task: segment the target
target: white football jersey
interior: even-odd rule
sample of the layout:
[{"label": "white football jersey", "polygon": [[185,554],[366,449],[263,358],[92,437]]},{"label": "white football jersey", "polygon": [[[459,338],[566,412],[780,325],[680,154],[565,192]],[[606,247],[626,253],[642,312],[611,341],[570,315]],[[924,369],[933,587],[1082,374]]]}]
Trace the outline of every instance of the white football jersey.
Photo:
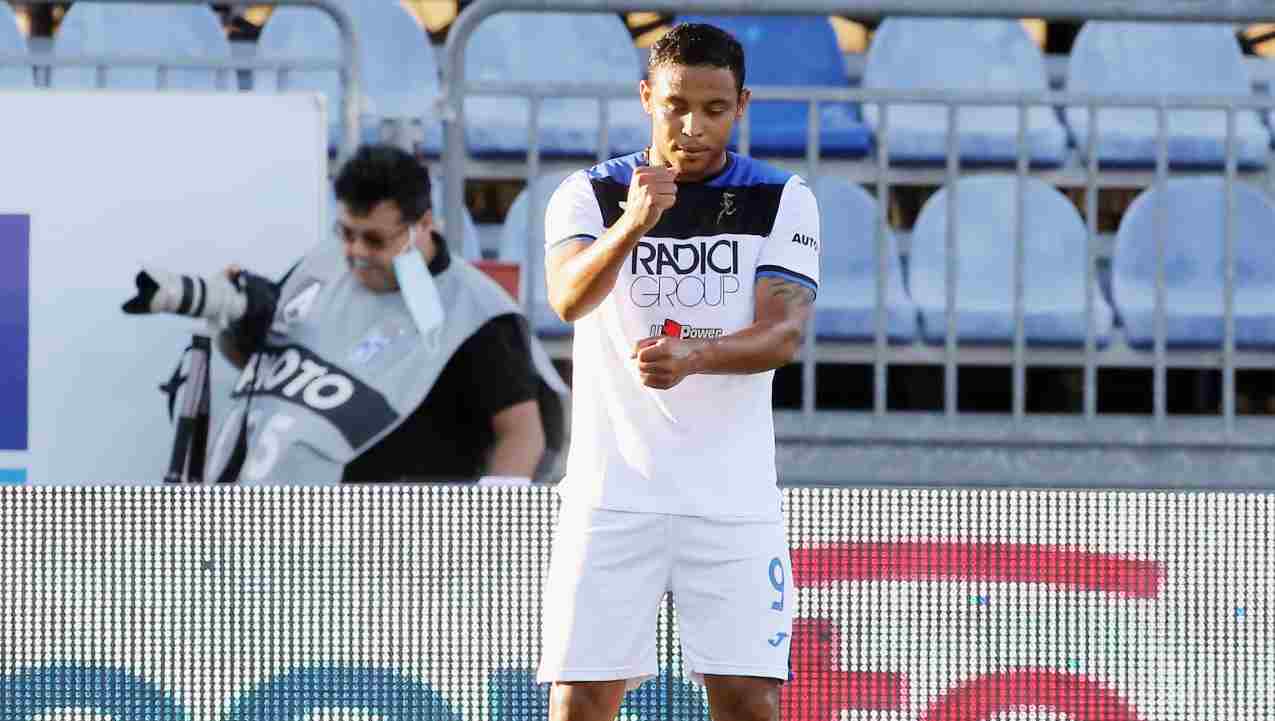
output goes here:
[{"label": "white football jersey", "polygon": [[[750,158],[729,154],[723,171],[699,183],[679,183],[676,203],[635,247],[621,269],[615,287],[603,303],[575,323],[571,438],[566,477],[559,489],[566,500],[604,509],[716,517],[771,519],[780,515],[772,408],[773,371],[749,375],[691,375],[669,391],[644,387],[631,354],[640,339],[661,335],[708,339],[740,331],[755,322],[755,280],[772,275],[818,290],[820,223],[815,197],[803,179]],[[634,168],[647,163],[645,151],[612,160],[567,177],[550,199],[545,222],[547,251],[570,240],[596,240],[621,217]]]}]

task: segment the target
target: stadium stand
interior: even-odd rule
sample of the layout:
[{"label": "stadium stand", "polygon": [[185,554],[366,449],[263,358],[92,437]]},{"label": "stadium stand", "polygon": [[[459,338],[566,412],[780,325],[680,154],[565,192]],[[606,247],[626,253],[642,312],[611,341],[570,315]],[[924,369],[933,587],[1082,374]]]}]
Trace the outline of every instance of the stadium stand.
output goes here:
[{"label": "stadium stand", "polygon": [[[1083,27],[1070,54],[1067,75],[1067,91],[1152,98],[1164,95],[1248,97],[1252,92],[1252,80],[1231,27],[1217,25],[1118,23],[1090,22]],[[1111,108],[1099,111],[1098,161],[1108,166],[1148,166],[1156,163],[1157,113],[1152,109]],[[1219,167],[1224,163],[1226,128],[1225,112],[1218,110],[1178,110],[1168,112],[1168,153],[1170,165],[1181,167]],[[1252,168],[1266,165],[1270,137],[1256,113],[1248,110],[1237,115],[1237,162],[1240,167]],[[1087,108],[1068,107],[1065,115],[1079,147],[1086,151],[1089,141]]]},{"label": "stadium stand", "polygon": [[[16,18],[10,6],[6,3],[0,3],[0,54],[26,55],[28,51],[27,43],[18,26]],[[34,78],[32,68],[28,67],[0,67],[0,88],[11,89],[28,89],[34,87]]]},{"label": "stadium stand", "polygon": [[[755,88],[769,86],[846,87],[847,79],[834,31],[825,16],[679,16],[677,22],[704,22],[721,27],[734,35],[745,48],[747,86]],[[753,100],[750,112],[750,153],[762,156],[804,156],[807,149],[809,107],[807,103]],[[872,145],[872,135],[863,123],[859,108],[852,103],[820,103],[820,154],[829,157],[859,157],[868,153]],[[737,148],[738,130],[734,136]]]},{"label": "stadium stand", "polygon": [[[504,261],[519,263],[523,269],[521,287],[525,296],[524,304],[534,329],[540,335],[546,337],[565,337],[572,333],[571,326],[560,319],[548,304],[544,272],[544,247],[543,232],[545,211],[549,198],[570,172],[560,172],[540,176],[517,196],[510,208],[501,235],[499,258]],[[534,234],[536,240],[530,244],[532,255],[528,257],[528,242],[529,232]]]},{"label": "stadium stand", "polygon": [[[961,343],[1008,344],[1014,338],[1014,260],[1017,177],[1004,174],[965,177],[957,183],[957,246],[959,255],[956,308],[956,334]],[[1024,178],[1024,209],[1028,222],[1024,223],[1024,335],[1028,345],[1075,346],[1085,343],[1085,270],[1088,231],[1077,210],[1065,196],[1036,178]],[[931,343],[943,343],[945,334],[948,187],[932,196],[922,209],[911,238],[909,290],[920,311],[924,338]],[[1095,338],[1100,346],[1109,340],[1113,322],[1112,310],[1095,291],[1094,314]]]},{"label": "stadium stand", "polygon": [[[1139,349],[1153,346],[1155,325],[1156,227],[1157,197],[1163,200],[1164,271],[1166,307],[1166,346],[1185,348],[1219,348],[1224,342],[1225,185],[1223,179],[1215,177],[1178,177],[1144,192],[1133,202],[1118,230],[1113,261],[1113,293],[1131,345]],[[1269,197],[1247,183],[1236,183],[1234,190],[1235,320],[1237,349],[1275,349],[1275,248],[1270,231],[1275,227],[1275,207]]]},{"label": "stadium stand", "polygon": [[[440,89],[438,64],[427,34],[407,11],[395,2],[358,0],[345,6],[353,17],[358,34],[363,77],[361,138],[367,143],[394,137],[391,128],[408,129],[408,140],[401,145],[414,145],[416,150],[435,156],[442,151],[442,128],[435,105]],[[275,10],[263,29],[257,47],[258,56],[273,60],[340,59],[343,45],[335,22],[327,15],[311,8],[281,7]],[[334,147],[340,142],[341,115],[338,101],[342,92],[337,72],[288,72],[287,89],[323,91],[329,101],[330,139]],[[258,71],[254,78],[254,91],[277,92],[280,84],[277,71]]]},{"label": "stadium stand", "polygon": [[[638,82],[643,75],[638,53],[627,30],[617,16],[596,14],[530,13],[502,13],[485,19],[474,33],[466,57],[466,72],[471,82],[494,82],[609,84],[632,81],[633,98],[609,101],[609,156],[641,150],[649,139],[649,123],[636,96]],[[479,156],[523,156],[527,151],[530,104],[525,98],[471,97],[465,100],[469,150]],[[548,157],[598,156],[599,108],[596,99],[545,99],[539,117],[541,152]]]},{"label": "stadium stand", "polygon": [[[863,82],[866,88],[914,90],[918,89],[1011,92],[1046,92],[1049,88],[1043,55],[1019,22],[1012,20],[975,20],[932,18],[889,18],[877,29],[868,52]],[[906,104],[889,107],[889,155],[892,163],[943,164],[947,157],[948,114],[942,105]],[[963,164],[1010,164],[1017,158],[1018,110],[1013,107],[970,107],[959,110],[959,152]],[[1027,143],[1032,164],[1055,167],[1064,161],[1067,150],[1067,133],[1051,108],[1035,107],[1028,112]],[[880,110],[874,103],[865,106],[865,116],[874,133],[880,133]]]},{"label": "stadium stand", "polygon": [[[209,6],[171,6],[136,3],[119,4],[75,3],[60,23],[53,42],[53,53],[59,56],[104,55],[225,61],[231,58],[230,46],[217,17]],[[234,89],[233,76],[223,71],[224,78],[219,82],[219,71],[205,68],[168,68],[162,74],[158,66],[145,67],[110,67],[106,69],[105,88],[115,90],[152,90],[161,89],[206,91]],[[99,87],[97,69],[90,67],[57,67],[52,71],[51,84],[54,89],[90,89]]]},{"label": "stadium stand", "polygon": [[[816,307],[816,333],[822,339],[855,342],[871,342],[875,337],[876,279],[877,275],[876,236],[879,208],[877,201],[859,186],[834,175],[824,174],[815,179],[813,186],[820,210],[821,227],[821,286]],[[912,342],[916,333],[916,309],[905,290],[899,252],[893,231],[887,225],[888,275],[886,310],[886,333],[890,342]]]}]

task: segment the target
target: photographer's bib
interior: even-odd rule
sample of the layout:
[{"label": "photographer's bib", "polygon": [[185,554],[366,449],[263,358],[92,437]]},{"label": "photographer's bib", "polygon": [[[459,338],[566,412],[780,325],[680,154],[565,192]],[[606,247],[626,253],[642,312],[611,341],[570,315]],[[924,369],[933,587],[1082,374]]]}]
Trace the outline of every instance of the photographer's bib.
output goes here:
[{"label": "photographer's bib", "polygon": [[342,254],[334,248],[313,252],[292,272],[283,287],[264,349],[250,358],[232,392],[230,405],[210,452],[206,478],[232,481],[237,467],[239,483],[322,484],[339,483],[345,465],[388,435],[420,406],[457,348],[494,317],[520,311],[492,279],[457,257],[434,278],[447,318],[433,343],[424,344],[401,293],[372,293],[350,274]]}]

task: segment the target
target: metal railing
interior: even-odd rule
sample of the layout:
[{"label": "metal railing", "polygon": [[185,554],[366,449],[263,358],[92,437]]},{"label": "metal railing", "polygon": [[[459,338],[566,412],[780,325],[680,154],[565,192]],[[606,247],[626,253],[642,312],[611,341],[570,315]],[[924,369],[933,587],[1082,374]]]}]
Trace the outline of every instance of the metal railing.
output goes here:
[{"label": "metal railing", "polygon": [[[873,342],[858,345],[857,357],[873,366],[874,388],[871,414],[847,414],[872,419],[868,442],[933,456],[944,451],[926,445],[951,448],[990,445],[1002,452],[1003,463],[987,465],[989,478],[1008,478],[1019,472],[1009,455],[1024,447],[1142,454],[1141,470],[1127,477],[1145,478],[1162,464],[1146,462],[1146,452],[1200,448],[1253,461],[1238,476],[1219,469],[1216,474],[1241,483],[1270,484],[1275,460],[1269,420],[1236,419],[1236,368],[1275,368],[1275,354],[1259,351],[1236,352],[1234,188],[1238,177],[1237,115],[1275,108],[1275,99],[1264,97],[1206,96],[1135,97],[1056,92],[1007,93],[846,88],[754,88],[754,99],[808,103],[807,150],[801,165],[812,180],[821,166],[819,104],[849,102],[880,107],[874,163],[857,181],[875,184],[878,207],[875,238],[877,269]],[[1120,184],[1120,178],[1103,183],[1107,170],[1099,165],[1099,108],[1144,108],[1156,113],[1157,134],[1151,183],[1163,188],[1170,175],[1168,148],[1170,112],[1182,110],[1212,110],[1226,113],[1225,161],[1219,172],[1225,184],[1223,308],[1224,334],[1220,350],[1172,352],[1187,367],[1221,368],[1223,390],[1221,419],[1170,419],[1168,412],[1167,300],[1164,233],[1157,232],[1154,289],[1154,343],[1149,353],[1137,352],[1120,342],[1099,350],[1096,328],[1099,188]],[[543,160],[538,135],[542,103],[549,98],[631,98],[632,85],[472,83],[464,75],[466,41],[482,19],[501,10],[607,12],[642,9],[719,14],[848,14],[879,18],[892,15],[978,17],[1031,17],[1084,20],[1257,22],[1275,16],[1275,6],[1256,1],[1202,4],[1186,2],[953,2],[922,0],[748,2],[729,0],[631,3],[612,0],[481,0],[464,11],[451,30],[446,49],[444,96],[446,198],[459,198],[469,166],[465,137],[464,98],[471,96],[521,97],[530,102],[526,177],[539,177]],[[1088,141],[1079,158],[1087,224],[1085,326],[1084,348],[1074,351],[1028,346],[1025,335],[1024,179],[1033,176],[1048,180],[1059,171],[1033,168],[1027,142],[1028,110],[1039,108],[1078,108],[1089,115]],[[946,162],[939,176],[947,189],[945,300],[946,329],[941,350],[918,341],[907,347],[890,344],[886,330],[889,221],[887,217],[893,174],[889,145],[890,107],[918,104],[943,106],[947,113]],[[962,177],[960,107],[1015,107],[1018,117],[1013,171],[1017,178],[1012,285],[1013,336],[1008,348],[971,350],[960,345],[956,326],[960,251],[958,242],[956,181]],[[1036,415],[1026,424],[1026,367],[1058,362],[1083,367],[1084,387],[1080,425]],[[902,361],[942,364],[944,380],[942,423],[917,424],[914,415],[887,412],[888,366]],[[813,328],[807,334],[802,359],[802,412],[779,415],[780,434],[798,442],[827,443],[843,427],[842,441],[857,443],[865,437],[863,425],[815,413],[815,367],[821,345]],[[967,424],[968,414],[958,413],[959,367],[972,357],[1012,367],[1012,412],[998,420]],[[1152,417],[1150,422],[1098,414],[1097,368],[1129,365],[1152,368]],[[598,160],[608,156],[607,103],[599,102]],[[739,152],[750,153],[751,130],[747,114],[740,125]],[[1165,227],[1163,193],[1154,207],[1156,228]],[[459,223],[460,204],[448,203],[448,222]],[[543,243],[539,227],[528,227],[528,243]],[[531,269],[529,282],[541,282],[542,269]],[[1109,466],[1100,461],[1087,466],[1098,474]],[[530,197],[532,208],[543,207],[544,198]],[[926,465],[913,460],[917,474]]]},{"label": "metal railing", "polygon": [[[217,90],[230,90],[230,75],[237,71],[276,71],[279,75],[279,90],[287,90],[289,72],[334,71],[338,73],[341,85],[342,156],[349,156],[357,146],[360,136],[362,84],[361,59],[355,21],[339,0],[273,0],[270,4],[309,7],[325,12],[336,24],[342,41],[342,58],[338,61],[323,59],[283,59],[183,57],[166,55],[152,56],[137,54],[65,55],[52,53],[0,54],[0,67],[31,67],[36,76],[58,67],[91,67],[97,70],[96,84],[100,89],[108,85],[110,68],[156,67],[156,90],[167,90],[167,71],[171,69],[203,69],[216,71]],[[154,4],[189,5],[207,5],[201,0],[140,0]],[[119,4],[138,0],[85,0],[96,3]],[[52,4],[59,0],[24,0],[33,5]]]}]

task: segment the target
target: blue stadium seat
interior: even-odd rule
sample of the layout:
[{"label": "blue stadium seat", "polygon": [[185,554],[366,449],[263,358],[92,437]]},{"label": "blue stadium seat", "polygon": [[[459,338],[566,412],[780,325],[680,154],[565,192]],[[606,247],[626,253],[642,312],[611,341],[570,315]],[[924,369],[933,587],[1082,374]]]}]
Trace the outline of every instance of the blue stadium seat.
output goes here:
[{"label": "blue stadium seat", "polygon": [[[964,344],[1007,344],[1013,342],[1014,324],[1013,281],[1017,178],[1006,175],[985,175],[962,178],[957,184],[958,222],[957,338]],[[1027,178],[1025,187],[1024,294],[1025,339],[1030,345],[1081,346],[1085,338],[1085,265],[1087,261],[1087,229],[1073,203],[1052,187],[1035,178]],[[910,292],[921,313],[923,334],[928,343],[943,343],[946,332],[946,246],[948,191],[946,187],[927,200],[913,229],[910,260]],[[1113,322],[1113,312],[1094,285],[1094,328],[1098,345],[1108,342]]]},{"label": "blue stadium seat", "polygon": [[[102,4],[90,3],[74,3],[62,21],[53,40],[53,54],[72,56],[112,54],[154,57],[192,58],[221,61],[231,58],[231,50],[222,26],[209,5],[174,6],[139,4]],[[171,68],[166,71],[167,89],[204,91],[217,90],[234,91],[236,87],[233,70],[224,72],[224,86],[218,89],[217,72],[213,69]],[[107,68],[106,89],[155,91],[159,86],[158,67]],[[52,70],[51,85],[57,89],[89,89],[97,87],[97,69],[90,67],[63,67]]]},{"label": "blue stadium seat", "polygon": [[[0,3],[0,54],[26,55],[28,51],[27,43],[19,29],[15,15],[8,3]],[[0,66],[0,88],[11,89],[29,89],[35,86],[32,67],[8,66]]]},{"label": "blue stadium seat", "polygon": [[[560,172],[542,176],[516,197],[508,212],[502,231],[499,253],[500,260],[522,264],[521,286],[528,301],[528,315],[537,334],[548,337],[562,337],[572,334],[571,326],[560,319],[548,304],[546,283],[544,275],[544,226],[545,206],[555,190],[570,173]],[[532,257],[527,256],[529,232],[534,232],[535,240],[532,244]],[[538,195],[534,213],[530,212],[532,205],[531,194]]]},{"label": "blue stadium seat", "polygon": [[[875,337],[876,271],[875,233],[879,209],[875,199],[859,186],[836,176],[822,175],[815,180],[814,189],[821,215],[821,284],[816,306],[816,329],[818,338],[870,343]],[[912,342],[916,333],[916,309],[904,288],[899,252],[893,232],[887,230],[889,278],[887,288],[886,313],[886,331],[890,342]]]},{"label": "blue stadium seat", "polygon": [[[1234,34],[1227,25],[1090,23],[1081,29],[1071,53],[1068,68],[1067,90],[1078,93],[1117,94],[1155,98],[1164,94],[1251,97],[1251,78]],[[1154,165],[1156,157],[1157,119],[1155,110],[1129,108],[1099,110],[1099,161],[1111,167],[1142,167]],[[1168,113],[1168,152],[1170,164],[1181,167],[1220,167],[1224,161],[1226,126],[1224,111],[1177,111]],[[1239,166],[1248,168],[1265,166],[1270,137],[1256,112],[1249,111],[1238,114],[1236,146]],[[1081,149],[1087,152],[1089,141],[1087,108],[1068,107],[1065,115]]]},{"label": "blue stadium seat", "polygon": [[[1156,254],[1155,231],[1156,198],[1163,192],[1164,216],[1166,303],[1166,346],[1218,348],[1224,339],[1224,209],[1226,205],[1224,180],[1214,177],[1192,177],[1168,180],[1168,185],[1145,190],[1130,206],[1118,230],[1113,261],[1113,294],[1131,346],[1148,349],[1154,342]],[[1269,349],[1275,346],[1275,243],[1270,232],[1275,226],[1275,207],[1269,197],[1250,185],[1238,183],[1234,189],[1235,211],[1234,221],[1236,345],[1241,348]]]},{"label": "blue stadium seat", "polygon": [[[1043,55],[1017,20],[903,19],[889,18],[877,29],[868,53],[863,81],[864,87],[906,90],[948,90],[1010,92],[1043,92],[1049,90]],[[948,110],[940,105],[897,104],[889,106],[889,160],[902,164],[941,164],[947,161]],[[959,110],[959,151],[962,162],[977,165],[1015,163],[1017,156],[1019,110],[1015,107],[966,107]],[[1052,108],[1036,107],[1029,111],[1026,141],[1031,162],[1042,167],[1062,164],[1067,150],[1067,134]],[[879,136],[880,112],[877,104],[866,104],[865,117]]]},{"label": "blue stadium seat", "polygon": [[[826,17],[819,16],[679,16],[678,22],[704,22],[720,27],[734,35],[745,48],[747,86],[757,88],[769,85],[844,87],[848,84],[843,61],[834,32]],[[750,113],[751,151],[753,155],[804,156],[807,144],[808,104],[798,102],[764,102],[753,100]],[[820,108],[820,147],[822,156],[858,157],[869,153],[873,136],[862,121],[858,107],[850,103],[821,103]]]},{"label": "blue stadium seat", "polygon": [[[472,37],[466,53],[466,72],[469,82],[572,83],[601,84],[632,83],[632,98],[609,101],[609,155],[620,155],[645,148],[650,138],[650,124],[637,97],[638,82],[643,75],[638,53],[624,24],[613,14],[501,13],[484,19]],[[469,150],[479,156],[522,157],[528,149],[529,101],[511,97],[468,97],[465,104]],[[598,102],[592,99],[547,99],[541,106],[539,139],[542,154],[552,157],[596,156],[598,138]]]},{"label": "blue stadium seat", "polygon": [[[363,96],[360,111],[363,143],[383,140],[382,122],[405,121],[409,130],[417,123],[417,137],[407,143],[428,154],[439,155],[442,147],[442,128],[434,104],[441,91],[438,64],[428,36],[415,18],[398,3],[387,0],[359,0],[345,6],[354,19],[359,36],[363,81]],[[271,15],[257,44],[258,57],[273,60],[324,58],[336,61],[342,57],[342,44],[336,24],[327,14],[311,8],[279,7]],[[342,121],[340,80],[337,72],[288,72],[287,90],[321,91],[327,96],[331,146],[339,146]],[[254,91],[271,93],[279,91],[278,71],[257,71],[254,78]]]}]

